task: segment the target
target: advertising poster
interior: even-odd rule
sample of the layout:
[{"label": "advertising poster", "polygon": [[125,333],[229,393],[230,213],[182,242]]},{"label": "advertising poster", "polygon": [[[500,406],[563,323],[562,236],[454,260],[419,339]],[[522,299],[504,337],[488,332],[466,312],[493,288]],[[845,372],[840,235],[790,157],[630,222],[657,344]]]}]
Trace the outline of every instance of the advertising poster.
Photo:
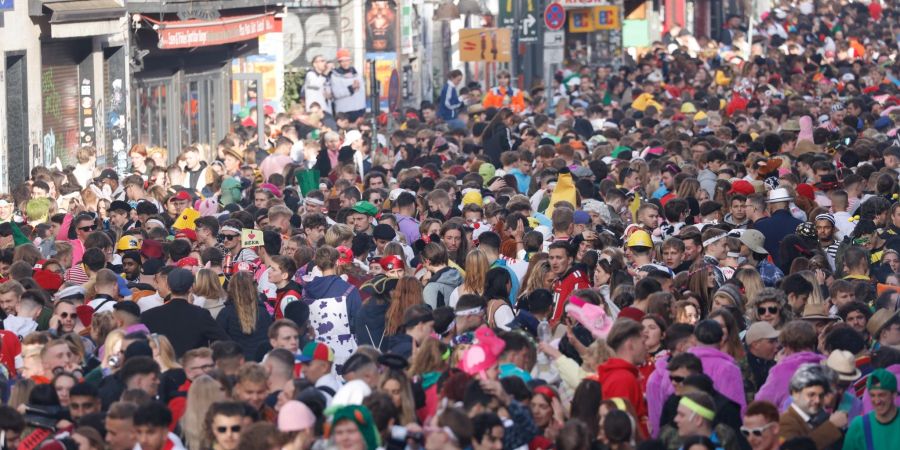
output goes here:
[{"label": "advertising poster", "polygon": [[395,52],[397,49],[397,36],[398,32],[397,25],[398,18],[396,4],[393,0],[367,0],[366,7],[365,23],[366,29],[366,48],[368,52]]}]

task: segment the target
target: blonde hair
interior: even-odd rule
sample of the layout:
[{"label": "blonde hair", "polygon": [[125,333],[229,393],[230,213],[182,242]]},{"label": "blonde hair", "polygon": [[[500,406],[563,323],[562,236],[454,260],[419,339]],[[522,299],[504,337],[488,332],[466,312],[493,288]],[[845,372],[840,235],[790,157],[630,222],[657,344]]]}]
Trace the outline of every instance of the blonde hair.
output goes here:
[{"label": "blonde hair", "polygon": [[417,421],[415,411],[415,404],[412,389],[412,384],[408,377],[404,372],[396,370],[389,370],[382,374],[379,383],[379,389],[384,389],[385,383],[391,380],[397,381],[400,386],[401,394],[400,417],[401,423],[413,423]]},{"label": "blonde hair", "polygon": [[151,348],[156,354],[154,358],[164,372],[172,369],[181,368],[181,365],[177,362],[177,358],[173,347],[169,340],[166,336],[154,333],[150,335],[149,343]]},{"label": "blonde hair", "polygon": [[124,340],[125,332],[121,329],[114,329],[107,334],[103,347],[103,354],[101,358],[101,367],[105,369],[110,369],[114,371],[118,370],[119,366],[113,367],[110,366],[110,360],[112,356],[117,356],[123,340]]},{"label": "blonde hair", "polygon": [[736,271],[734,275],[735,278],[742,283],[744,290],[744,295],[748,304],[743,305],[741,309],[742,311],[746,311],[748,305],[756,296],[765,287],[761,277],[756,269],[743,268]]},{"label": "blonde hair", "polygon": [[192,289],[192,296],[196,296],[203,297],[207,299],[224,299],[227,295],[224,289],[223,289],[217,273],[213,270],[204,268],[199,270],[196,275],[196,279]]},{"label": "blonde hair", "polygon": [[353,238],[354,234],[351,226],[344,224],[334,224],[325,232],[325,241],[327,245],[337,248],[339,246]]},{"label": "blonde hair", "polygon": [[90,334],[93,342],[104,342],[109,334],[116,329],[118,325],[113,312],[99,312],[92,315]]},{"label": "blonde hair", "polygon": [[443,372],[447,367],[447,363],[443,358],[444,349],[445,345],[439,340],[432,337],[427,337],[412,358],[408,372],[411,377],[424,374],[430,372]]},{"label": "blonde hair", "polygon": [[215,403],[227,400],[222,384],[217,380],[207,375],[202,375],[192,382],[187,394],[185,411],[180,421],[181,427],[185,434],[185,443],[187,448],[197,449],[210,447],[205,431],[205,418],[207,410]]},{"label": "blonde hair", "polygon": [[470,251],[466,257],[465,264],[465,276],[460,294],[481,294],[484,290],[486,273],[490,268],[490,264],[486,255],[482,250],[475,248]]}]

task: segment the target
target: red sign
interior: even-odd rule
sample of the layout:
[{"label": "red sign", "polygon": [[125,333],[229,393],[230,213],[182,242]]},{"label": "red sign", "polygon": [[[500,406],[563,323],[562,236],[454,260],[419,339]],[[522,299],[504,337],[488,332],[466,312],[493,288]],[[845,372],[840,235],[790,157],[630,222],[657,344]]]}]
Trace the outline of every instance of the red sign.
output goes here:
[{"label": "red sign", "polygon": [[559,3],[554,2],[549,4],[544,11],[544,17],[545,23],[548,29],[554,31],[562,29],[566,21],[566,12],[563,6]]},{"label": "red sign", "polygon": [[224,44],[252,39],[264,34],[277,31],[274,13],[228,17],[210,21],[197,20],[162,22],[154,24],[159,36],[158,48],[165,49],[189,48]]}]

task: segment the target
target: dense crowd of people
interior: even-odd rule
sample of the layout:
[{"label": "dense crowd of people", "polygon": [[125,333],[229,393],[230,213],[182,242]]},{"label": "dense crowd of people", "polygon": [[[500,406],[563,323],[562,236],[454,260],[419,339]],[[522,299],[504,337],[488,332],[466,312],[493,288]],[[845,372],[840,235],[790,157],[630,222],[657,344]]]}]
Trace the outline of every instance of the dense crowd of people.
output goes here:
[{"label": "dense crowd of people", "polygon": [[335,65],[319,56],[307,76],[303,103],[281,114],[267,109],[263,140],[251,118],[235,123],[225,139],[180,150],[134,145],[127,173],[96,166],[96,149],[81,148],[72,167],[33,167],[29,180],[0,197],[0,376],[4,377],[0,423],[1,448],[98,450],[385,449],[669,449],[700,450],[887,449],[900,438],[897,387],[900,365],[900,84],[896,75],[898,14],[890,2],[779,2],[754,25],[751,43],[739,17],[730,17],[712,41],[677,28],[621,66],[594,67],[573,60],[548,83],[525,91],[503,71],[492,88],[464,82],[462,71],[451,71],[437,101],[375,117],[365,111],[364,81],[343,49]]}]

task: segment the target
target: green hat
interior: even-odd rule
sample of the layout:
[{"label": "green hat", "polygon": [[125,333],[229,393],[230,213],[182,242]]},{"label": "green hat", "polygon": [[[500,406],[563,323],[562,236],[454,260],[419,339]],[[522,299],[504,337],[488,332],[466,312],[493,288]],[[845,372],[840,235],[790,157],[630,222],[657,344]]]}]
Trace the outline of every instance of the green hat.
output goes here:
[{"label": "green hat", "polygon": [[346,420],[350,420],[356,424],[366,443],[367,450],[376,450],[380,444],[380,437],[371,413],[367,407],[360,405],[349,405],[340,407],[334,413],[332,420],[332,430],[336,424]]},{"label": "green hat", "polygon": [[493,164],[485,162],[479,166],[478,173],[482,176],[483,182],[485,185],[495,176],[496,170],[495,166]]},{"label": "green hat", "polygon": [[867,390],[871,391],[875,389],[888,391],[893,393],[897,391],[897,380],[895,375],[883,368],[880,368],[873,371],[869,376],[866,385]]},{"label": "green hat", "polygon": [[632,149],[626,146],[621,145],[616,147],[615,147],[611,154],[612,158],[618,158],[621,153],[627,151],[631,151]]},{"label": "green hat", "polygon": [[229,177],[222,180],[221,191],[219,202],[223,205],[227,205],[233,203],[239,203],[242,197],[241,190],[241,185],[240,181],[233,177]]},{"label": "green hat", "polygon": [[367,201],[359,201],[353,205],[352,210],[358,213],[373,217],[378,214],[379,210],[376,206],[371,203]]}]

